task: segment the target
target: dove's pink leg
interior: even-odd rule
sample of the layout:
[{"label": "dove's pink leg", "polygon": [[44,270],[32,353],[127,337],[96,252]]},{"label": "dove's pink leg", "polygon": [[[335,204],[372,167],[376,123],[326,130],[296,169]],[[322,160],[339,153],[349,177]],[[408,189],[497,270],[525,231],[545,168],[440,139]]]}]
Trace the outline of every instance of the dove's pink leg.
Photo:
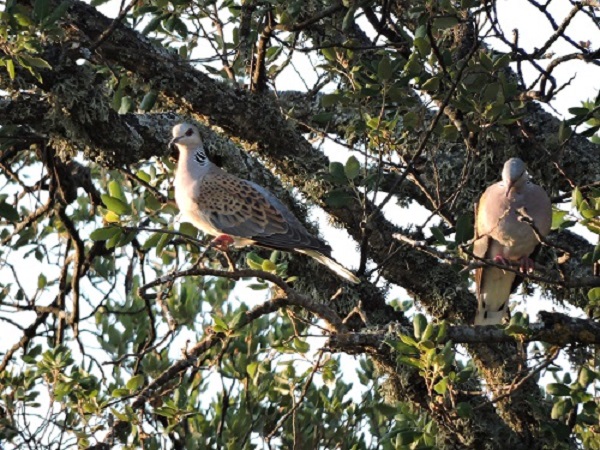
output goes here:
[{"label": "dove's pink leg", "polygon": [[230,246],[234,243],[234,239],[230,236],[225,234],[222,234],[213,239],[212,244],[213,247],[218,249],[224,252],[226,252]]},{"label": "dove's pink leg", "polygon": [[510,265],[509,261],[501,255],[498,255],[494,257],[494,262],[505,265]]}]

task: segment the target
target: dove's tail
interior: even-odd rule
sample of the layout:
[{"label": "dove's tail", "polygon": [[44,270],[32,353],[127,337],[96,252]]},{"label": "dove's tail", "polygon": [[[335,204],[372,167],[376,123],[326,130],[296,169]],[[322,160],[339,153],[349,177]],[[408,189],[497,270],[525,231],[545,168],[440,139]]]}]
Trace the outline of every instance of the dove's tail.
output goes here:
[{"label": "dove's tail", "polygon": [[511,292],[513,283],[515,279],[515,274],[511,272],[506,272],[501,269],[493,267],[481,268],[480,281],[477,294],[478,302],[478,309],[474,324],[477,325],[486,325],[501,324],[508,311],[508,302]]},{"label": "dove's tail", "polygon": [[313,258],[320,263],[326,266],[335,273],[341,277],[352,283],[356,284],[360,283],[360,279],[355,275],[347,269],[337,262],[331,258],[315,250],[309,249],[296,249],[297,252],[303,253]]}]

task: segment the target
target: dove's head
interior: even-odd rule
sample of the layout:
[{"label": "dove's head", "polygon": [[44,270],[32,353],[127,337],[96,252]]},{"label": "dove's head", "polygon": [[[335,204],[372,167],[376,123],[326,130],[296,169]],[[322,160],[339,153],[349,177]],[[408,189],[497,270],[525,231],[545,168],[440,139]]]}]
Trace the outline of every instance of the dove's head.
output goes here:
[{"label": "dove's head", "polygon": [[505,162],[504,167],[502,173],[502,178],[507,187],[506,192],[506,196],[508,196],[512,189],[516,187],[518,188],[526,182],[528,178],[528,176],[525,163],[521,159],[517,158],[511,158]]},{"label": "dove's head", "polygon": [[189,123],[183,123],[175,126],[172,131],[173,137],[169,144],[170,146],[175,145],[179,148],[184,147],[194,149],[201,146],[202,142],[199,131],[197,127]]}]

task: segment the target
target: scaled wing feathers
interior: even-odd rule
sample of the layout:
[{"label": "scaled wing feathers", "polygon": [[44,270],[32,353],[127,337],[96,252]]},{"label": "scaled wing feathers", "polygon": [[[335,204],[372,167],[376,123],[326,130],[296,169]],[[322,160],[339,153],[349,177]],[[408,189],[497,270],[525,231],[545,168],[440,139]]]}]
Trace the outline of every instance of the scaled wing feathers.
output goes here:
[{"label": "scaled wing feathers", "polygon": [[207,173],[199,187],[198,198],[198,206],[211,226],[225,234],[254,240],[257,244],[269,247],[281,249],[307,248],[317,250],[327,255],[331,250],[317,239],[308,234],[302,225],[285,206],[270,193],[254,183],[241,179],[222,171]]}]

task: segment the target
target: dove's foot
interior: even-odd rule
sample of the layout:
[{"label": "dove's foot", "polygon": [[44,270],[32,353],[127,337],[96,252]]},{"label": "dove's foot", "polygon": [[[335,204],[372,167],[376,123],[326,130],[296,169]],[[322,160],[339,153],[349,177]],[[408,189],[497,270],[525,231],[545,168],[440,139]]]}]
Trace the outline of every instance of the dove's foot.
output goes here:
[{"label": "dove's foot", "polygon": [[236,271],[235,265],[233,261],[229,252],[231,246],[234,242],[234,239],[230,235],[222,234],[213,239],[209,247],[215,248],[222,252],[224,256],[231,271]]},{"label": "dove's foot", "polygon": [[527,257],[522,257],[520,260],[520,271],[523,273],[528,274],[533,273],[535,268],[535,264],[533,260]]},{"label": "dove's foot", "polygon": [[226,253],[229,249],[230,246],[234,243],[234,239],[230,236],[225,234],[217,236],[211,243],[211,246],[221,251]]}]

